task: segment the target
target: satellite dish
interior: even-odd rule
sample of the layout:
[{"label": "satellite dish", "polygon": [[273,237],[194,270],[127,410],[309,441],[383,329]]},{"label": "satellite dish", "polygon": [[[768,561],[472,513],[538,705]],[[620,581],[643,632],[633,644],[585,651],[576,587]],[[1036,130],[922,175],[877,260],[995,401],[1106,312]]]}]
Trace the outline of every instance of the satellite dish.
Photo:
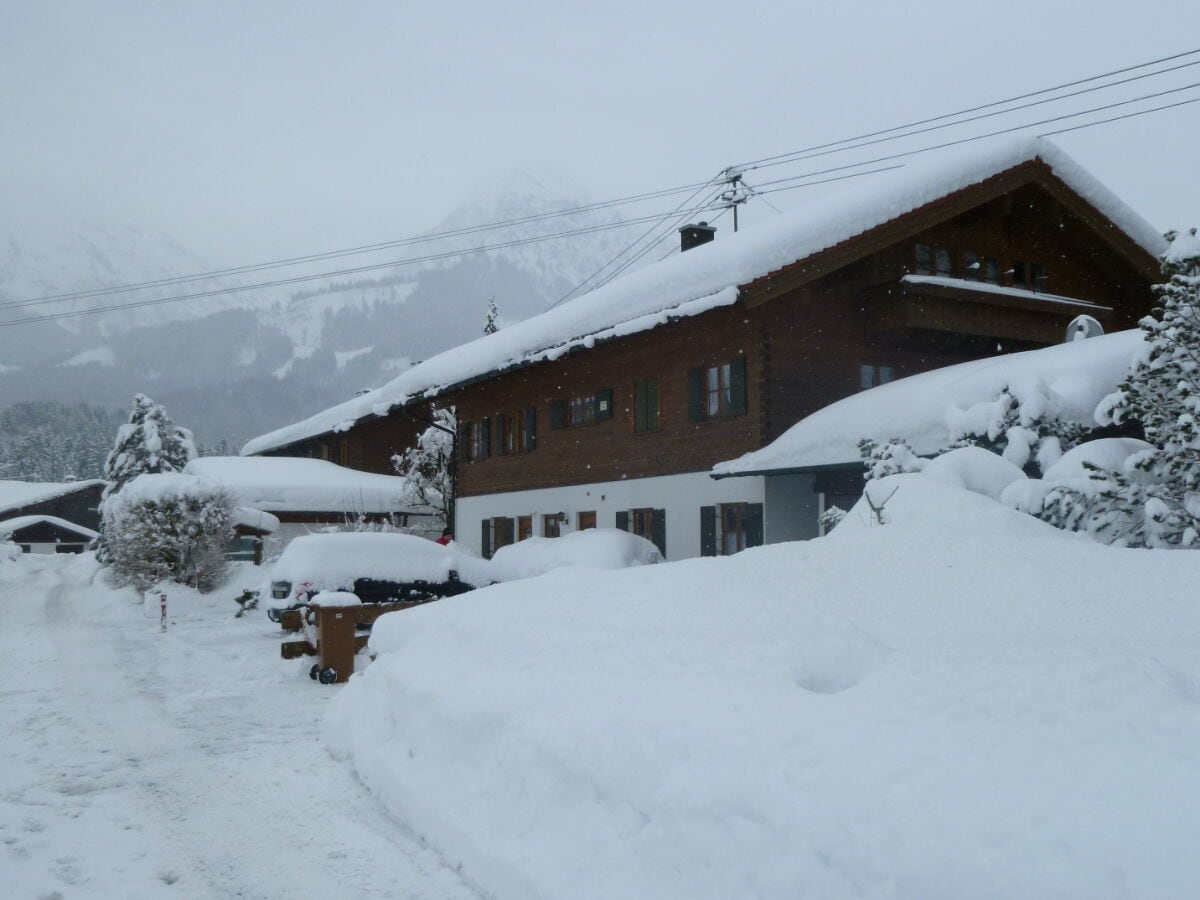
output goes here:
[{"label": "satellite dish", "polygon": [[1065,342],[1071,342],[1099,336],[1104,333],[1103,327],[1099,321],[1090,315],[1083,314],[1074,318],[1069,324],[1066,330]]}]

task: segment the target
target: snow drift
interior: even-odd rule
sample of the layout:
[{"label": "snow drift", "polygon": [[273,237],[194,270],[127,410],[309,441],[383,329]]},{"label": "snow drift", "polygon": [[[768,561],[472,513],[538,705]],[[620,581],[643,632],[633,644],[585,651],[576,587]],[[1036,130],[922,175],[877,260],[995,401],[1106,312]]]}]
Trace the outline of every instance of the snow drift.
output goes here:
[{"label": "snow drift", "polygon": [[1189,897],[1200,891],[1196,867],[1200,680],[1200,606],[1194,602],[1200,554],[1117,550],[1064,534],[991,499],[1008,476],[959,456],[940,477],[902,475],[876,482],[887,492],[884,526],[860,503],[827,539],[757,548],[727,559],[700,559],[608,573],[568,568],[525,582],[503,584],[378,620],[371,643],[379,658],[334,699],[326,725],[326,742],[389,807],[497,898],[962,897]]}]

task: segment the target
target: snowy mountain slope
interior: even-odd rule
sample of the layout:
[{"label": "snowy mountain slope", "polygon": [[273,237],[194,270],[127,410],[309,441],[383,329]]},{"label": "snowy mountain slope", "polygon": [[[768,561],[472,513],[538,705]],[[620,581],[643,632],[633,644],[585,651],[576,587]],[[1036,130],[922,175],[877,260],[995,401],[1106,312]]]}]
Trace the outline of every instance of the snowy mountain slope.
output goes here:
[{"label": "snowy mountain slope", "polygon": [[[202,441],[240,440],[305,416],[394,377],[398,360],[419,360],[479,335],[491,297],[509,324],[539,312],[596,269],[633,238],[628,228],[567,239],[558,239],[326,279],[30,325],[0,328],[0,403],[43,399],[125,406],[134,392],[143,391],[168,404],[175,418],[195,428]],[[155,279],[208,270],[212,266],[167,238],[130,228],[71,225],[59,229],[15,228],[0,238],[0,303]],[[434,229],[435,233],[585,204],[583,191],[569,182],[520,173],[475,191]],[[376,254],[319,263],[308,272],[408,259],[617,221],[611,212],[575,215],[393,249]],[[251,284],[296,274],[286,270],[267,271],[97,298],[80,298],[38,308],[0,308],[0,323],[38,311],[59,311]]]}]

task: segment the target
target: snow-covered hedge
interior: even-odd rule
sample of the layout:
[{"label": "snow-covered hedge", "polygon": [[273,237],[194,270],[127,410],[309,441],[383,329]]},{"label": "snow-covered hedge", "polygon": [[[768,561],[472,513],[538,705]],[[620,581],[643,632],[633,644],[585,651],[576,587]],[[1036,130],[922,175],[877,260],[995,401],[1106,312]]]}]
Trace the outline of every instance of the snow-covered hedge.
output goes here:
[{"label": "snow-covered hedge", "polygon": [[225,550],[233,535],[234,500],[224,489],[204,479],[177,473],[139,475],[105,502],[103,523],[106,540],[106,558],[115,580],[143,590],[160,581],[168,580],[194,585],[204,592],[222,584],[227,571]]}]

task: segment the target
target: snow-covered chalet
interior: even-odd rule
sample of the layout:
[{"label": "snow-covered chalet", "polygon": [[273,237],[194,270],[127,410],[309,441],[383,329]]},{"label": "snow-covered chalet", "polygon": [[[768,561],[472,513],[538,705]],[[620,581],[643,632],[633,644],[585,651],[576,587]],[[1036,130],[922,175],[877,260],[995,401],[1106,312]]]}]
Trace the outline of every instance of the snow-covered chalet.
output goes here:
[{"label": "snow-covered chalet", "polygon": [[713,465],[766,447],[798,421],[841,398],[903,376],[991,356],[1057,344],[1080,315],[1110,331],[1129,328],[1150,309],[1162,239],[1158,232],[1065,154],[1046,140],[1025,139],[830,185],[800,209],[754,228],[712,239],[712,228],[683,228],[685,252],[619,279],[530,319],[425,360],[379,389],[247,443],[242,454],[320,456],[335,442],[348,464],[380,472],[390,471],[389,454],[370,451],[389,427],[400,436],[432,403],[454,405],[459,420],[455,537],[486,555],[514,540],[597,526],[626,528],[654,540],[670,559],[731,553],[755,544],[815,536],[818,505],[794,499],[823,489],[812,473],[713,479]]}]

